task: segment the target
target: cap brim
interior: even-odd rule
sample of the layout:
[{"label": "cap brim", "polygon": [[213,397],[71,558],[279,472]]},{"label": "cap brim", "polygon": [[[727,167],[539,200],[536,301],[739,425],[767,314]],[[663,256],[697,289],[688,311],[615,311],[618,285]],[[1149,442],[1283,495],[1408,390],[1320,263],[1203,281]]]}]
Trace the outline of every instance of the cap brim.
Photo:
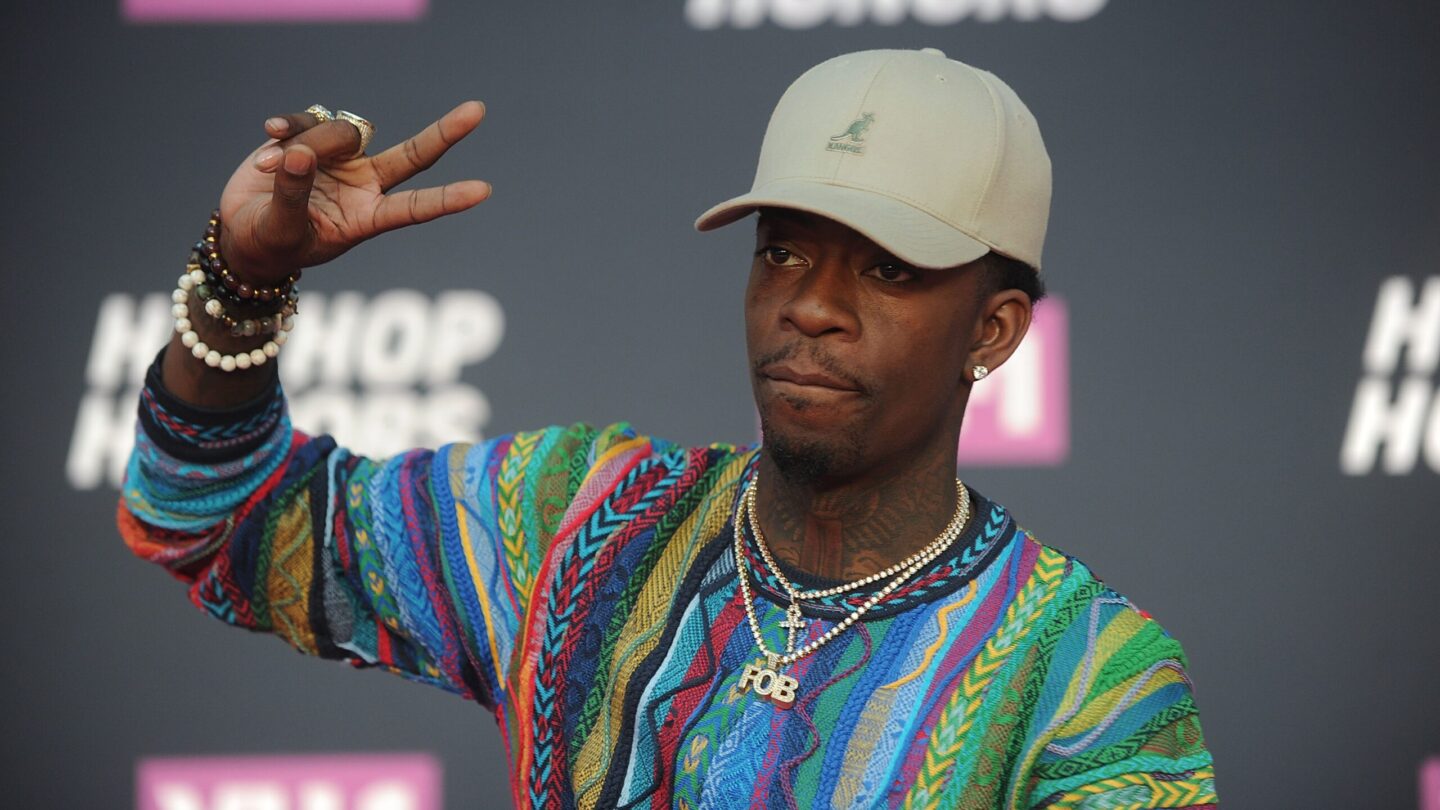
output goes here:
[{"label": "cap brim", "polygon": [[924,211],[905,202],[877,192],[810,179],[787,179],[774,181],[709,209],[695,221],[696,230],[707,231],[732,223],[761,208],[774,207],[799,210],[828,218],[859,232],[906,263],[923,268],[947,268],[969,263],[989,253],[991,247]]}]

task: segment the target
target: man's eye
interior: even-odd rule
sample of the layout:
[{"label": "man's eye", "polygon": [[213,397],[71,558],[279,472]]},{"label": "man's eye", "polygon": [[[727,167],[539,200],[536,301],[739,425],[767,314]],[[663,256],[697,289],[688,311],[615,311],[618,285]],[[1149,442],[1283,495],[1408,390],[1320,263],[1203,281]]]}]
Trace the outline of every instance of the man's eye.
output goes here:
[{"label": "man's eye", "polygon": [[789,250],[778,247],[765,247],[758,252],[768,264],[779,266],[790,264],[797,258]]},{"label": "man's eye", "polygon": [[882,264],[871,268],[870,273],[884,281],[891,282],[900,282],[907,281],[913,278],[915,274],[911,269],[902,265],[892,264]]}]

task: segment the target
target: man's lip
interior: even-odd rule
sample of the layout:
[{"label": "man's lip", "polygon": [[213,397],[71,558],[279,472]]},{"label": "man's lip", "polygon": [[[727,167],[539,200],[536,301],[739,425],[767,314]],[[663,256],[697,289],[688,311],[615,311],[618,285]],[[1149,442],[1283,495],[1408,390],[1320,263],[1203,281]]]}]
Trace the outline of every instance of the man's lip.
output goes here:
[{"label": "man's lip", "polygon": [[796,367],[780,364],[774,364],[761,369],[762,376],[774,380],[800,385],[854,392],[859,391],[855,385],[822,371]]}]

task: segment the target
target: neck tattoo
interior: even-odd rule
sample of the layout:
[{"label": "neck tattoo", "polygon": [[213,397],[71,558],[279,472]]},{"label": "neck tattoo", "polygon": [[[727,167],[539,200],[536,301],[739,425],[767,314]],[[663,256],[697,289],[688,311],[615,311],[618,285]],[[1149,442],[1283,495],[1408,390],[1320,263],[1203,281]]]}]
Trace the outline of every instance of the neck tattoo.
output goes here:
[{"label": "neck tattoo", "polygon": [[[956,507],[950,522],[933,541],[915,553],[884,570],[845,584],[822,589],[802,590],[795,586],[782,572],[771,554],[758,522],[756,506],[759,474],[753,476],[749,489],[739,498],[734,519],[734,555],[740,593],[751,633],[763,658],[745,666],[736,687],[742,692],[749,690],[783,708],[791,708],[796,698],[799,685],[797,678],[784,674],[785,668],[815,651],[842,633],[952,545],[967,525],[970,513],[968,489],[956,478]],[[784,654],[768,649],[760,628],[749,583],[750,576],[743,547],[746,526],[753,535],[763,563],[779,582],[789,599],[781,627],[786,630],[786,646]],[[801,602],[842,594],[862,588],[882,580],[889,581],[824,633],[798,649],[795,643],[809,625],[801,610]],[[757,583],[762,579],[757,571],[755,578]]]}]

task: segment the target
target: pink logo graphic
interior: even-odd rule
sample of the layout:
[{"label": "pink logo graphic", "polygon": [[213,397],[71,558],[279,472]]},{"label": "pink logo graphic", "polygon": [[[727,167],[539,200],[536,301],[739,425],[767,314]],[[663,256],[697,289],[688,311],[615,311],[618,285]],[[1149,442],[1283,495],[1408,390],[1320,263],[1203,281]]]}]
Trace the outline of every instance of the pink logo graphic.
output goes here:
[{"label": "pink logo graphic", "polygon": [[315,755],[195,758],[155,758],[142,760],[137,767],[137,810],[400,810],[441,810],[442,783],[440,762],[426,754],[365,754],[361,755]]},{"label": "pink logo graphic", "polygon": [[973,386],[959,442],[958,461],[961,465],[1058,466],[1064,462],[1069,452],[1069,383],[1068,312],[1063,300],[1048,297],[1037,306],[1028,334],[1015,354],[1001,368]]},{"label": "pink logo graphic", "polygon": [[1440,810],[1440,755],[1428,759],[1422,764],[1419,776],[1419,804],[1420,810]]},{"label": "pink logo graphic", "polygon": [[423,16],[429,0],[121,0],[122,17],[129,22],[144,23],[188,22],[343,22],[366,21],[411,21]]}]

